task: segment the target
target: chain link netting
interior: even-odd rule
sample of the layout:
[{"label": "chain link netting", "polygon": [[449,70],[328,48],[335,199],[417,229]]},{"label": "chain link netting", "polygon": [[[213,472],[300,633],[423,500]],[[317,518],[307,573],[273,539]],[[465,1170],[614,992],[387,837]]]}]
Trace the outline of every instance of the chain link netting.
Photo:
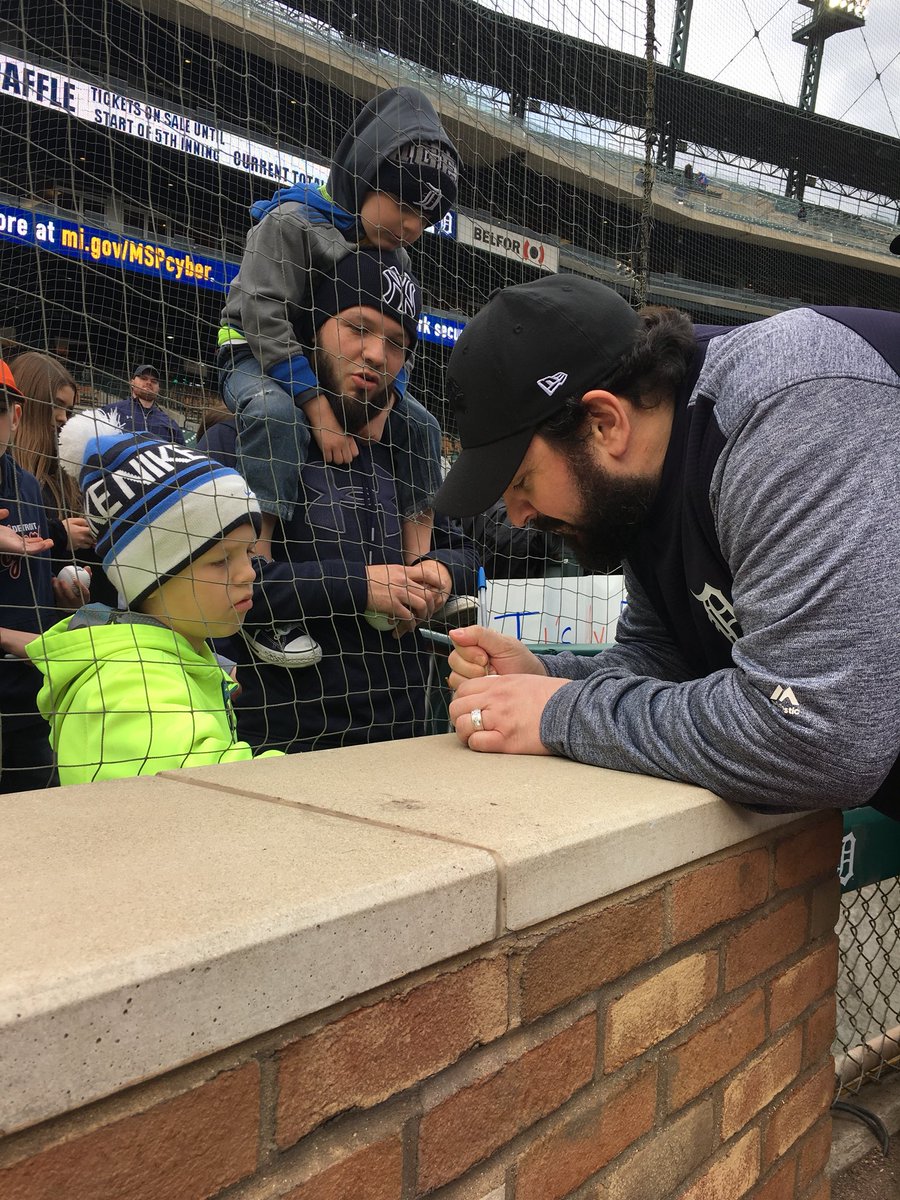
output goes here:
[{"label": "chain link netting", "polygon": [[843,894],[838,930],[840,957],[837,987],[837,1033],[834,1047],[838,1076],[844,1091],[855,1092],[867,1081],[893,1075],[900,1069],[900,933],[897,916],[900,905],[900,878],[892,878]]}]

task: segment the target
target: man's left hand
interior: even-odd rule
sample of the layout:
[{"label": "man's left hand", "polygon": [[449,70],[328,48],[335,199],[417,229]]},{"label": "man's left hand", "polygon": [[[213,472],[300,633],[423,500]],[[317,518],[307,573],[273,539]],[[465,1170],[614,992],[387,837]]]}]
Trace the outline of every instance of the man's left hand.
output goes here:
[{"label": "man's left hand", "polygon": [[[449,713],[460,741],[469,748],[480,752],[543,755],[549,755],[551,751],[540,740],[540,720],[547,702],[560,688],[568,685],[570,681],[530,675],[493,675],[464,681],[459,686],[449,707]],[[474,722],[472,712],[481,712],[481,729],[477,727],[477,716]]]}]

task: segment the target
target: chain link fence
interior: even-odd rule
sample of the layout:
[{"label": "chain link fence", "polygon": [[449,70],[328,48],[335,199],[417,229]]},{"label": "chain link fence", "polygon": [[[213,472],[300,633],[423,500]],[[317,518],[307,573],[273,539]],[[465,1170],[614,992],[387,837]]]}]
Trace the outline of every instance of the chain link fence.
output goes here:
[{"label": "chain link fence", "polygon": [[900,904],[900,825],[865,808],[847,815],[840,875],[844,891],[838,928],[840,959],[837,987],[837,1031],[833,1049],[839,1086],[844,1094],[858,1092],[864,1083],[895,1075],[900,1069]]}]

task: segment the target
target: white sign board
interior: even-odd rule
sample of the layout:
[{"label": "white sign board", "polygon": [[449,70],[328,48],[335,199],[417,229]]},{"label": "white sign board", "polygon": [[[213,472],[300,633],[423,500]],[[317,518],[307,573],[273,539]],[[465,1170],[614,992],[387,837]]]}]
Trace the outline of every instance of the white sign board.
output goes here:
[{"label": "white sign board", "polygon": [[[325,184],[329,173],[328,166],[217,127],[185,112],[167,109],[137,96],[118,92],[69,76],[61,71],[46,69],[0,53],[0,95],[9,95],[39,106],[67,113],[76,118],[239,171],[271,180],[278,186],[290,186],[298,183]],[[456,236],[456,213],[451,211],[436,225],[425,231],[451,238]]]},{"label": "white sign board", "polygon": [[614,640],[615,628],[626,599],[621,575],[596,575],[592,576],[569,576],[541,579],[488,581],[487,590],[488,625],[505,634],[530,643],[561,644],[603,644]]},{"label": "white sign board", "polygon": [[185,112],[161,107],[138,96],[114,91],[73,77],[0,54],[0,94],[15,97],[38,106],[67,113],[81,120],[115,130],[152,143],[286,185],[302,182],[324,184],[328,174],[327,166],[252,140],[242,135],[221,129]]},{"label": "white sign board", "polygon": [[512,231],[505,227],[491,224],[459,213],[457,225],[457,240],[461,243],[519,262],[523,262],[540,269],[556,273],[559,268],[559,250],[556,246],[525,234]]}]

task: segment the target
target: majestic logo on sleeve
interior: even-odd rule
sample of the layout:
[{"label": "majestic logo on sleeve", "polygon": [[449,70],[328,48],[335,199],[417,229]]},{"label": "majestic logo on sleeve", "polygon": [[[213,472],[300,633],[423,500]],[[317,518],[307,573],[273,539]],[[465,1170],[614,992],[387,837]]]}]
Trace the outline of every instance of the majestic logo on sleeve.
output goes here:
[{"label": "majestic logo on sleeve", "polygon": [[701,593],[691,593],[704,609],[708,618],[715,628],[731,643],[736,642],[741,633],[740,627],[732,604],[722,591],[706,583]]},{"label": "majestic logo on sleeve", "polygon": [[382,296],[383,303],[406,316],[413,318],[417,317],[416,290],[416,283],[410,275],[401,271],[397,266],[393,265],[382,271],[385,286]]},{"label": "majestic logo on sleeve", "polygon": [[777,685],[769,698],[778,705],[785,714],[792,715],[798,715],[800,711],[800,707],[794,692],[790,686],[786,687]]},{"label": "majestic logo on sleeve", "polygon": [[559,372],[536,380],[537,384],[548,396],[552,396],[568,379],[568,374],[564,372]]}]

